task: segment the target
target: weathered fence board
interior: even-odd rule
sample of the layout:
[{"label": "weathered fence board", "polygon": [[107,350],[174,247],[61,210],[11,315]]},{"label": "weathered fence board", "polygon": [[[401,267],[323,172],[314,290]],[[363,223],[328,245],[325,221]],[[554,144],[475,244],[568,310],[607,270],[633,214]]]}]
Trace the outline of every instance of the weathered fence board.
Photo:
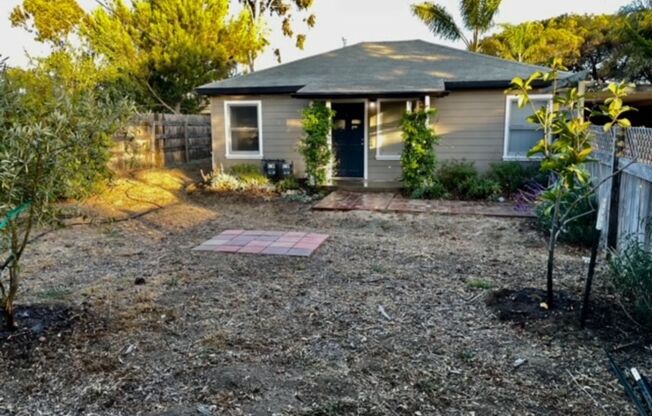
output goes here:
[{"label": "weathered fence board", "polygon": [[[618,242],[620,246],[630,238],[637,238],[640,242],[651,243],[648,229],[652,224],[652,129],[639,127],[630,129],[626,132],[624,149],[622,157],[618,159],[619,169],[622,170],[620,187],[618,229]],[[595,161],[587,164],[596,184],[602,181],[612,173],[612,154],[616,133],[604,133],[601,128],[595,127],[593,131],[596,136]],[[609,202],[611,193],[612,180],[607,180],[598,189],[598,199],[604,204]],[[605,220],[605,224],[609,224],[607,211]]]},{"label": "weathered fence board", "polygon": [[208,160],[211,156],[211,124],[209,115],[138,114],[134,116],[128,126],[114,137],[116,144],[112,152],[111,168],[118,170],[126,170],[138,168],[163,167],[175,164],[195,161]]}]

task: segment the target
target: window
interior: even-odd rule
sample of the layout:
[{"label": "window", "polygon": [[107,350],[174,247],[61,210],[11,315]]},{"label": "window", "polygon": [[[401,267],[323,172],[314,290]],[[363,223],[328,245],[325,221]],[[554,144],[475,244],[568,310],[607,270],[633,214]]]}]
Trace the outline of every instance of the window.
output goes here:
[{"label": "window", "polygon": [[378,111],[377,115],[376,156],[376,160],[400,160],[403,149],[403,144],[402,131],[400,126],[400,122],[404,114],[408,109],[411,103],[404,100],[379,100],[377,107]]},{"label": "window", "polygon": [[548,95],[534,95],[530,97],[533,104],[523,108],[518,108],[518,97],[514,96],[507,97],[504,150],[504,154],[503,158],[506,160],[527,160],[529,150],[537,144],[543,137],[543,132],[538,124],[529,123],[527,119],[533,114],[532,106],[537,109],[546,106],[552,106],[552,96]]},{"label": "window", "polygon": [[226,148],[226,157],[234,159],[258,159],[262,158],[262,113],[260,101],[226,101],[225,106]]}]

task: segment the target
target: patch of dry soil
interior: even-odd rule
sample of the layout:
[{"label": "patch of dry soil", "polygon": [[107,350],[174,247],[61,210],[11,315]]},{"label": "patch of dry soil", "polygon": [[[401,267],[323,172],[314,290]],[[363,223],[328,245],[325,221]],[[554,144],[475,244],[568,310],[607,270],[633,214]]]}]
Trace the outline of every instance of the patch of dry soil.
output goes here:
[{"label": "patch of dry soil", "polygon": [[[0,344],[0,414],[23,415],[463,415],[594,415],[635,414],[608,368],[603,350],[636,339],[636,335],[620,329],[618,320],[602,320],[581,332],[573,319],[549,318],[519,322],[503,321],[485,303],[487,285],[496,290],[544,287],[546,243],[525,220],[456,216],[313,212],[307,205],[276,199],[248,199],[176,192],[162,208],[131,221],[74,226],[45,235],[30,248],[23,269],[22,305],[46,305],[74,320],[43,329],[28,341],[4,338]],[[227,228],[312,231],[328,233],[332,237],[310,258],[269,257],[190,252],[192,248]],[[579,256],[587,254],[562,246],[557,263],[557,286],[566,293],[579,298],[586,267]],[[652,370],[649,352],[636,355],[642,369]],[[597,297],[606,297],[598,283]],[[515,360],[526,360],[516,369]]]}]

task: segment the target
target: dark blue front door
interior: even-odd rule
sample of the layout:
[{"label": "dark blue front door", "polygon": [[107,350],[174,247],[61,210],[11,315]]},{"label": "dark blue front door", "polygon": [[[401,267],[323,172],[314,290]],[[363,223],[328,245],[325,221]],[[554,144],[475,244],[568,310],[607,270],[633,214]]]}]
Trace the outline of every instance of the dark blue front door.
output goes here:
[{"label": "dark blue front door", "polygon": [[332,135],[332,141],[335,160],[334,173],[334,177],[347,178],[364,178],[365,115],[365,103],[333,103],[332,108],[335,113],[333,121],[334,125]]}]

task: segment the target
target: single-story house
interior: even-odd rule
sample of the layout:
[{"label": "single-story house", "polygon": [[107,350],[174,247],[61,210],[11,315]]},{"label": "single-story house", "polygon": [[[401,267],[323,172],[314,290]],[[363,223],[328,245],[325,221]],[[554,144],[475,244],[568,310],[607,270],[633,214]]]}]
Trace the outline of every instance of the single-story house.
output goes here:
[{"label": "single-story house", "polygon": [[[212,124],[214,167],[246,163],[259,163],[264,159],[281,159],[294,162],[297,175],[303,175],[303,160],[296,149],[303,134],[301,121],[302,110],[313,101],[325,101],[336,113],[331,140],[336,161],[331,175],[335,178],[359,180],[363,184],[395,183],[400,179],[402,142],[399,120],[404,112],[418,104],[436,108],[438,113],[430,120],[441,140],[437,150],[439,160],[462,159],[473,161],[479,170],[486,170],[490,163],[505,160],[527,160],[527,151],[541,136],[526,120],[531,111],[518,109],[515,98],[504,94],[515,76],[526,78],[534,72],[549,69],[501,59],[422,41],[410,41],[361,43],[245,75],[208,84],[197,89],[199,93],[210,96]],[[544,104],[551,96],[542,94],[534,97]]]}]

